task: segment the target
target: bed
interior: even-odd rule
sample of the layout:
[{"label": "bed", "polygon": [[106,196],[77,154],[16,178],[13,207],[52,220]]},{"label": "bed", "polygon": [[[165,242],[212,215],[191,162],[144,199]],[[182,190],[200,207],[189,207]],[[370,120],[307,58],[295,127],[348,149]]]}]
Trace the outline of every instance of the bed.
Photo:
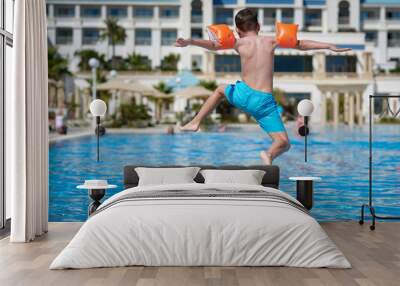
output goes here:
[{"label": "bed", "polygon": [[136,166],[125,166],[124,171],[124,182],[125,190],[104,201],[97,211],[85,222],[72,240],[50,265],[50,269],[109,267],[140,265],[149,266],[272,266],[350,268],[350,264],[343,254],[330,239],[318,223],[299,202],[289,195],[279,190],[279,168],[275,166],[225,166],[221,167],[209,166],[200,166],[201,170],[208,169],[239,170],[264,170],[260,185],[254,185],[231,183],[204,183],[204,177],[200,172],[194,177],[194,183],[174,184],[165,184],[138,186],[139,181]]}]

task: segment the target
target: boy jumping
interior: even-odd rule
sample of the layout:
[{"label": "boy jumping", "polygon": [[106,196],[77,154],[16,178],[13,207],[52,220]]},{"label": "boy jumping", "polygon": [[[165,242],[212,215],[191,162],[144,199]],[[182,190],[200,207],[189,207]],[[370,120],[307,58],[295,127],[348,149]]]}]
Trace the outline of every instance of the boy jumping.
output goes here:
[{"label": "boy jumping", "polygon": [[[270,165],[274,159],[283,153],[289,150],[290,146],[288,136],[278,111],[276,102],[272,94],[273,84],[274,53],[277,43],[273,37],[259,36],[260,26],[257,19],[257,14],[252,10],[247,8],[238,12],[235,18],[236,31],[239,36],[235,43],[234,49],[240,55],[241,63],[241,74],[242,80],[230,85],[219,85],[211,97],[210,96],[201,108],[197,115],[188,123],[182,127],[182,131],[197,131],[202,121],[218,104],[225,95],[229,103],[254,117],[262,129],[267,132],[273,141],[269,149],[260,153],[260,157],[265,164]],[[339,48],[331,44],[307,40],[299,40],[295,49],[303,50],[326,49],[336,52],[342,52],[350,50],[346,48]],[[178,38],[174,46],[181,47],[185,47],[189,45],[195,45],[210,50],[218,50],[220,47],[218,43],[209,40],[193,39],[186,39]]]}]

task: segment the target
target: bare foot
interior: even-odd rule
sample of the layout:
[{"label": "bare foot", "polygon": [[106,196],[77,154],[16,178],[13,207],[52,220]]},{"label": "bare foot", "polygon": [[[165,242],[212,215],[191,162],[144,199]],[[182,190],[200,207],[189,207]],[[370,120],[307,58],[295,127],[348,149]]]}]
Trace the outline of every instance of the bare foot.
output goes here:
[{"label": "bare foot", "polygon": [[188,132],[197,132],[199,129],[199,125],[191,122],[188,123],[180,128],[181,131]]},{"label": "bare foot", "polygon": [[272,156],[271,154],[264,151],[261,151],[260,154],[260,156],[262,160],[265,165],[271,165],[272,163]]}]

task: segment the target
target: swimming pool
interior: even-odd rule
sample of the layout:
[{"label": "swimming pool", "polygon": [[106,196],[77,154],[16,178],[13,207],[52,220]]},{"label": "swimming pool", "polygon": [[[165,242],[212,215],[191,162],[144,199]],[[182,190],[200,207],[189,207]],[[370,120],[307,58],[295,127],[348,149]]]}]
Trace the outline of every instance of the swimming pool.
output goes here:
[{"label": "swimming pool", "polygon": [[[124,165],[132,164],[161,165],[175,164],[180,165],[213,164],[218,165],[233,164],[238,165],[259,164],[259,151],[269,145],[269,137],[261,131],[228,130],[224,133],[198,133],[169,135],[165,134],[110,134],[101,138],[101,163],[96,163],[96,136],[89,136],[57,142],[50,145],[49,153],[50,159],[50,168],[49,221],[84,221],[87,217],[87,207],[90,202],[86,191],[75,188],[86,179],[106,179],[113,184],[117,184],[119,188],[107,191],[107,197],[122,190],[122,170]],[[295,182],[289,181],[288,176],[312,175],[320,176],[323,180],[315,184],[314,207],[311,214],[321,221],[344,220],[358,220],[360,204],[367,201],[368,191],[368,128],[336,128],[325,127],[321,129],[313,129],[309,142],[309,164],[304,163],[303,138],[297,137],[289,130],[292,147],[290,151],[273,162],[281,167],[281,180],[280,189],[295,196]],[[380,214],[400,215],[400,195],[400,125],[380,125],[375,127],[374,160],[374,191],[377,210]]]}]

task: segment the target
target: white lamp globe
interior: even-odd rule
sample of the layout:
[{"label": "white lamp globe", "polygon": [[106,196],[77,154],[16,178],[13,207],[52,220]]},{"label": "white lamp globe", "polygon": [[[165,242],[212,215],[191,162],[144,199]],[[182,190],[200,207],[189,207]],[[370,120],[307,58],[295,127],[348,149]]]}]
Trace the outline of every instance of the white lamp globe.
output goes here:
[{"label": "white lamp globe", "polygon": [[113,79],[117,76],[117,71],[115,70],[111,70],[109,74],[110,78]]},{"label": "white lamp globe", "polygon": [[99,61],[95,58],[90,58],[89,61],[89,66],[92,68],[98,68],[99,66]]},{"label": "white lamp globe", "polygon": [[107,106],[105,102],[104,101],[99,99],[96,99],[92,101],[90,105],[90,111],[92,115],[96,117],[99,116],[104,116],[107,110]]},{"label": "white lamp globe", "polygon": [[311,100],[307,99],[303,99],[305,100],[300,101],[297,107],[298,113],[302,116],[310,116],[312,113],[314,109],[314,106]]}]

